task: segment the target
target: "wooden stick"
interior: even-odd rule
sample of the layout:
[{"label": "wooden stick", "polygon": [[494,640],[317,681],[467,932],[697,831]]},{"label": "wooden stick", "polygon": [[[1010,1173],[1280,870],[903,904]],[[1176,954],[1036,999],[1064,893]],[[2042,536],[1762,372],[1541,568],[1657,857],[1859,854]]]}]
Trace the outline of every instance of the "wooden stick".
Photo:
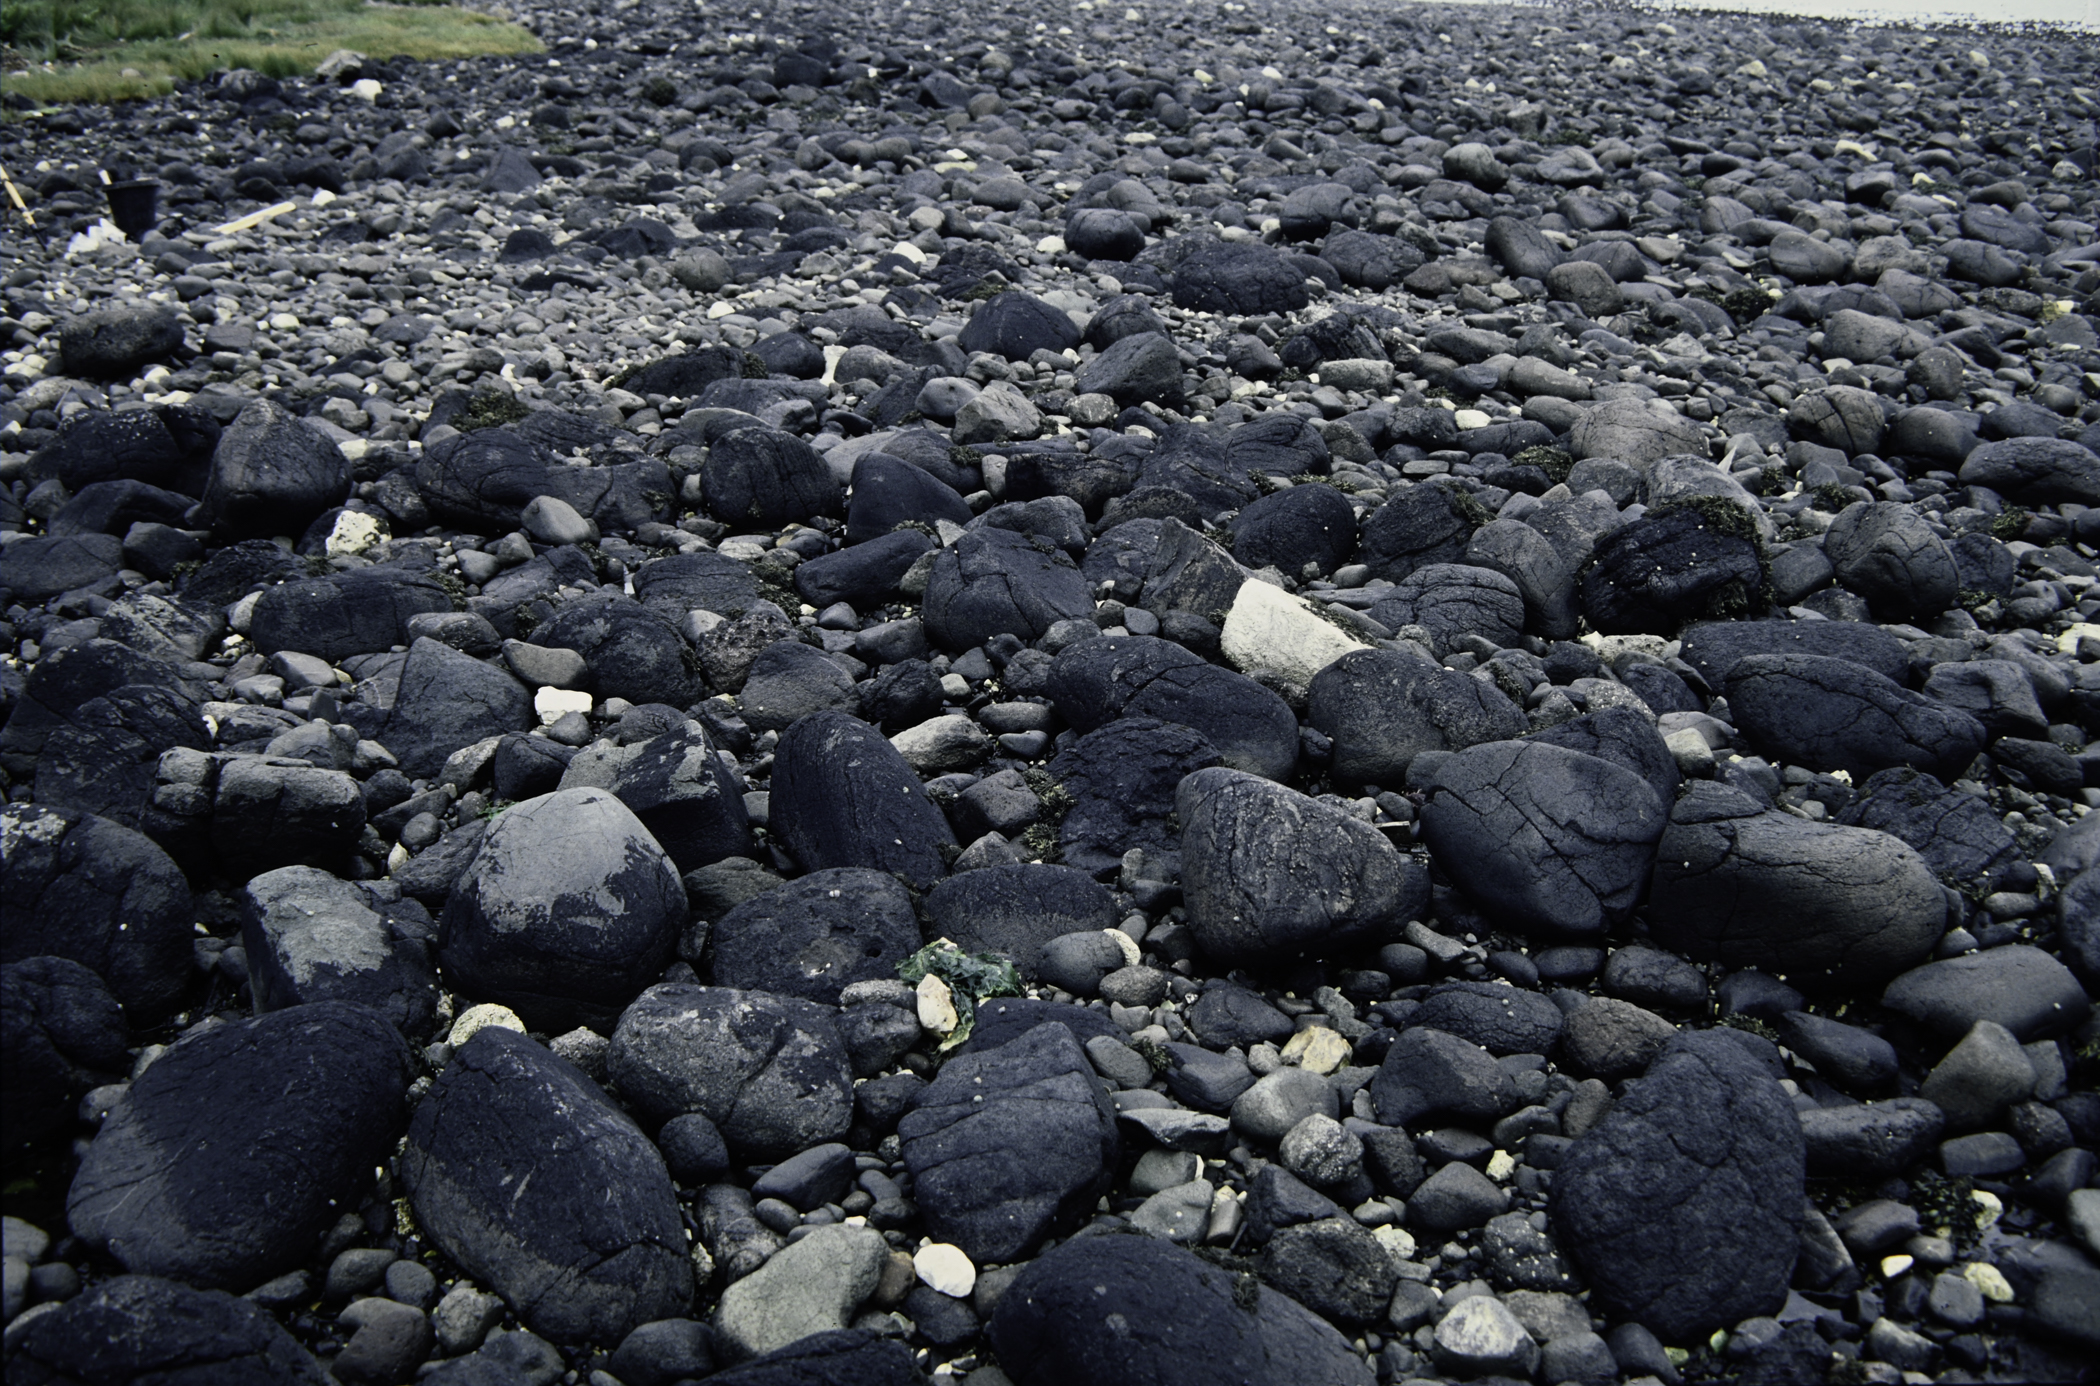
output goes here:
[{"label": "wooden stick", "polygon": [[9,196],[15,207],[20,210],[30,228],[34,229],[36,225],[33,214],[29,210],[20,193],[5,170],[4,166],[0,166],[0,183],[4,185]]},{"label": "wooden stick", "polygon": [[254,228],[271,219],[297,209],[297,202],[285,201],[262,209],[214,228],[214,234],[223,236]]}]

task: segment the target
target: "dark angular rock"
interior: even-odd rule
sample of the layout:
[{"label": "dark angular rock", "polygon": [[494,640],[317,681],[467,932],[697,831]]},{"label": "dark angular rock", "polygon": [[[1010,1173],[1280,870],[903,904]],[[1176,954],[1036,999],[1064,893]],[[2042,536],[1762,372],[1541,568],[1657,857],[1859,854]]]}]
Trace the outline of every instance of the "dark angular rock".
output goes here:
[{"label": "dark angular rock", "polygon": [[674,555],[646,563],[632,570],[637,600],[675,621],[696,608],[732,617],[741,616],[759,596],[749,566],[714,552],[701,552]]},{"label": "dark angular rock", "polygon": [[1150,853],[1179,851],[1179,832],[1174,822],[1177,789],[1185,776],[1220,763],[1219,753],[1206,737],[1193,729],[1148,718],[1123,718],[1084,736],[1049,763],[1049,774],[1073,799],[1059,827],[1060,861],[1099,877],[1119,869],[1124,853],[1135,847]]},{"label": "dark angular rock", "polygon": [[1647,1007],[1678,1012],[1703,1010],[1708,999],[1707,978],[1697,967],[1667,951],[1639,945],[1616,948],[1608,960],[1601,981],[1611,996]]},{"label": "dark angular rock", "polygon": [[1851,386],[1834,386],[1808,391],[1797,398],[1789,409],[1787,423],[1796,437],[1844,452],[1849,456],[1875,452],[1881,445],[1887,429],[1887,409],[1881,398],[1873,392]]},{"label": "dark angular rock", "polygon": [[706,1378],[717,1386],[827,1386],[831,1383],[851,1383],[855,1386],[919,1386],[924,1379],[915,1366],[909,1347],[862,1330],[834,1330],[814,1334]]},{"label": "dark angular rock", "polygon": [[1179,408],[1185,396],[1179,354],[1172,340],[1163,334],[1148,332],[1122,337],[1107,346],[1076,374],[1072,387],[1075,393],[1096,393],[1109,395],[1120,406],[1131,407],[1148,401],[1172,408]]},{"label": "dark angular rock", "polygon": [[992,507],[968,523],[967,527],[977,529],[996,528],[1039,537],[1055,545],[1076,561],[1083,558],[1092,540],[1082,508],[1077,500],[1066,496],[1047,496],[1024,502],[1010,502]]},{"label": "dark angular rock", "polygon": [[404,773],[417,778],[435,776],[452,752],[488,737],[524,730],[532,721],[531,694],[509,673],[427,637],[411,642],[392,705],[356,725],[363,735],[384,745],[396,756]]},{"label": "dark angular rock", "polygon": [[1375,649],[1346,653],[1315,676],[1309,687],[1307,723],[1333,740],[1332,769],[1337,778],[1349,783],[1404,784],[1408,764],[1422,751],[1454,751],[1486,741],[1498,741],[1523,736],[1529,725],[1522,711],[1494,686],[1403,652]]},{"label": "dark angular rock", "polygon": [[[904,1158],[914,1177],[915,1197],[934,1235],[960,1246],[975,1262],[1010,1262],[1026,1258],[1047,1237],[1066,1233],[1090,1208],[1113,1174],[1120,1148],[1112,1104],[1072,1034],[1061,1026],[1040,1025],[1006,1044],[951,1059],[918,1096],[898,1127]],[[1026,1163],[1012,1160],[1012,1150],[1030,1150]]]},{"label": "dark angular rock", "polygon": [[[681,717],[676,725],[640,743],[602,752],[596,747],[567,759],[557,780],[561,789],[606,788],[630,810],[683,875],[727,858],[749,855],[750,827],[740,784],[722,763],[714,741],[702,723]],[[506,739],[498,749],[497,778],[503,779]],[[528,743],[546,738],[517,738]]]},{"label": "dark angular rock", "polygon": [[613,1019],[669,962],[686,917],[686,899],[678,872],[630,810],[603,789],[569,789],[514,805],[495,820],[467,872],[454,887],[441,918],[438,952],[449,982],[471,996],[508,1005],[534,1026],[558,1033],[582,1023],[609,1030]]},{"label": "dark angular rock", "polygon": [[1132,697],[1169,670],[1203,666],[1203,659],[1173,642],[1146,636],[1128,636],[1082,641],[1056,654],[1047,676],[1047,691],[1066,722],[1082,732],[1095,730],[1123,715]]},{"label": "dark angular rock", "polygon": [[1659,848],[1648,913],[1658,942],[1690,956],[1825,982],[1878,982],[1927,957],[1947,925],[1946,895],[1922,858],[1896,838],[1864,828],[1823,825],[1764,807],[1739,790],[1699,783],[1677,802]]},{"label": "dark angular rock", "polygon": [[1110,299],[1097,310],[1086,327],[1083,340],[1098,350],[1103,350],[1122,338],[1148,332],[1169,335],[1167,324],[1151,307],[1147,297],[1135,294],[1124,294]]},{"label": "dark angular rock", "polygon": [[218,421],[205,412],[185,406],[117,413],[99,410],[79,412],[61,426],[57,443],[34,458],[35,473],[58,478],[76,499],[91,486],[114,481],[128,481],[170,490],[192,498],[201,495],[211,454],[221,432]]},{"label": "dark angular rock", "polygon": [[1961,772],[1985,745],[1985,727],[1969,713],[1903,688],[1894,681],[1842,658],[1790,655],[1756,655],[1736,661],[1724,682],[1734,720],[1755,745],[1789,762],[1820,770],[1844,769],[1861,781],[1877,771],[1907,765],[1949,778]]},{"label": "dark angular rock", "polygon": [[1878,626],[1856,621],[1724,621],[1695,624],[1684,629],[1680,656],[1696,670],[1711,688],[1722,689],[1738,661],[1751,656],[1798,654],[1847,660],[1900,683],[1909,678],[1909,653],[1903,643]]},{"label": "dark angular rock", "polygon": [[824,710],[854,708],[859,702],[850,673],[820,649],[788,639],[764,647],[752,662],[738,700],[743,718],[756,732],[782,731],[804,716]]},{"label": "dark angular rock", "polygon": [[925,906],[932,930],[969,952],[995,952],[1011,958],[1024,979],[1039,975],[1044,945],[1063,935],[1112,928],[1117,923],[1113,896],[1084,872],[1068,866],[1013,864],[968,871],[939,883],[926,895]]},{"label": "dark angular rock", "polygon": [[792,576],[797,594],[819,610],[841,600],[865,610],[885,603],[897,592],[898,584],[920,556],[937,546],[934,540],[918,529],[901,529],[798,564]]},{"label": "dark angular rock", "polygon": [[320,769],[306,762],[271,756],[240,756],[227,759],[220,768],[212,808],[210,838],[223,869],[236,879],[288,865],[345,867],[365,826],[365,802],[357,782],[346,772]]},{"label": "dark angular rock", "polygon": [[1276,693],[1244,674],[1204,662],[1167,668],[1135,690],[1124,705],[1121,715],[1183,724],[1205,736],[1218,751],[1220,764],[1277,781],[1287,780],[1296,765],[1299,747],[1297,722],[1287,703]]},{"label": "dark angular rock", "polygon": [[112,581],[124,558],[122,542],[114,536],[94,533],[28,538],[8,546],[0,556],[0,585],[21,597],[34,601]]},{"label": "dark angular rock", "polygon": [[1356,523],[1353,511],[1341,493],[1328,485],[1298,485],[1257,500],[1243,509],[1233,523],[1233,558],[1249,568],[1275,566],[1293,578],[1306,577],[1308,569],[1322,577],[1346,562],[1356,547]]},{"label": "dark angular rock", "polygon": [[1388,942],[1408,920],[1422,917],[1427,905],[1428,876],[1368,824],[1277,784],[1221,766],[1190,775],[1177,788],[1176,807],[1182,826],[1183,884],[1190,927],[1204,951],[1223,961],[1360,943]]},{"label": "dark angular rock", "polygon": [[939,714],[945,698],[939,679],[925,659],[911,658],[884,666],[876,675],[858,686],[858,713],[863,720],[894,732],[917,725]]},{"label": "dark angular rock", "polygon": [[556,1342],[602,1342],[621,1339],[638,1325],[689,1313],[694,1283],[686,1236],[664,1160],[635,1124],[578,1070],[518,1032],[489,1026],[463,1044],[415,1113],[400,1166],[421,1228],[455,1263],[498,1294],[530,1329]]},{"label": "dark angular rock", "polygon": [[76,1235],[100,1246],[133,1273],[169,1275],[206,1288],[253,1286],[306,1262],[318,1238],[390,1154],[403,1127],[410,1055],[400,1036],[377,1012],[347,1002],[322,1001],[190,1033],[133,1082],[83,1158],[67,1196],[67,1217]]},{"label": "dark angular rock", "polygon": [[1979,1020],[2001,1024],[2023,1042],[2060,1036],[2078,1027],[2090,1013],[2090,999],[2071,971],[2050,954],[2026,944],[2016,944],[1925,964],[1897,977],[1885,989],[1882,1003],[1950,1039],[1964,1034]]},{"label": "dark angular rock", "polygon": [[1799,1120],[1775,1080],[1726,1035],[1682,1035],[1596,1126],[1567,1150],[1555,1175],[1549,1207],[1558,1241],[1612,1312],[1641,1322],[1669,1341],[1685,1341],[1750,1316],[1774,1312],[1785,1298],[1799,1245],[1805,1158]]},{"label": "dark angular rock", "polygon": [[274,403],[260,399],[247,406],[218,440],[203,497],[203,523],[228,538],[269,537],[283,534],[300,535],[317,516],[346,499],[352,479],[350,463],[333,441]]},{"label": "dark angular rock", "polygon": [[703,1186],[726,1177],[731,1167],[731,1159],[726,1143],[712,1121],[701,1113],[692,1112],[674,1117],[664,1123],[657,1135],[657,1144],[664,1157],[668,1171],[678,1183],[689,1186]]},{"label": "dark angular rock", "polygon": [[250,984],[259,1014],[324,1000],[343,1000],[371,1008],[413,1042],[427,1042],[434,1027],[439,985],[426,937],[434,931],[426,913],[416,902],[384,901],[376,892],[309,866],[289,866],[254,876],[239,893]]},{"label": "dark angular rock", "polygon": [[190,496],[154,487],[139,481],[126,479],[90,483],[77,492],[49,522],[46,533],[57,538],[89,534],[125,535],[133,524],[142,523],[179,526],[196,501]]},{"label": "dark angular rock", "polygon": [[194,916],[190,887],[173,860],[148,837],[99,817],[25,804],[0,807],[0,891],[9,903],[0,926],[0,963],[14,964],[38,956],[63,957],[93,970],[136,1020],[157,1021],[174,1008],[186,989],[191,961]]},{"label": "dark angular rock", "polygon": [[1225,450],[1231,465],[1281,479],[1328,472],[1331,454],[1322,435],[1304,417],[1279,411],[1265,414],[1238,426],[1225,436]]},{"label": "dark angular rock", "polygon": [[1552,1054],[1565,1022],[1561,1010],[1544,996],[1497,984],[1481,982],[1451,982],[1437,986],[1408,1018],[1408,1026],[1420,1026],[1450,1034],[1482,1047],[1498,1056],[1514,1054]]},{"label": "dark angular rock", "polygon": [[1473,1122],[1490,1122],[1513,1111],[1519,1103],[1513,1080],[1486,1049],[1449,1033],[1414,1025],[1402,1032],[1386,1053],[1367,1087],[1380,1122],[1388,1126],[1412,1125],[1429,1116],[1445,1116]]},{"label": "dark angular rock", "polygon": [[164,752],[180,748],[209,750],[212,740],[195,706],[179,689],[129,684],[81,704],[47,736],[36,761],[35,784],[38,803],[47,807],[100,815],[128,827],[138,827],[153,788],[158,761]]},{"label": "dark angular rock", "polygon": [[1281,1229],[1262,1250],[1257,1264],[1262,1279],[1294,1300],[1329,1319],[1357,1326],[1382,1320],[1398,1274],[1392,1258],[1366,1228],[1348,1217],[1329,1217]]},{"label": "dark angular rock", "polygon": [[1139,220],[1115,208],[1096,207],[1075,209],[1065,224],[1064,237],[1069,251],[1086,259],[1125,262],[1134,259],[1145,247],[1145,231]]},{"label": "dark angular rock", "polygon": [[717,985],[800,997],[823,1005],[836,1005],[841,989],[856,982],[894,976],[896,965],[921,945],[920,930],[909,892],[892,876],[861,868],[817,871],[738,905],[716,923],[710,938],[712,978]]},{"label": "dark angular rock", "polygon": [[1103,1012],[1071,1004],[1019,998],[988,998],[977,1006],[977,1018],[969,1039],[956,1050],[960,1053],[983,1052],[998,1048],[1045,1024],[1061,1025],[1082,1046],[1099,1035],[1122,1040],[1126,1034]]},{"label": "dark angular rock", "polygon": [[[1666,808],[1675,802],[1682,777],[1653,720],[1632,708],[1615,706],[1584,714],[1532,735],[1527,739],[1601,758],[1639,775],[1655,792],[1659,803]],[[1637,668],[1655,668],[1659,666],[1633,666]]]},{"label": "dark angular rock", "polygon": [[1482,1226],[1509,1209],[1509,1195],[1473,1165],[1457,1160],[1449,1161],[1419,1185],[1409,1199],[1410,1219],[1430,1232],[1447,1233]]},{"label": "dark angular rock", "polygon": [[1546,240],[1530,222],[1509,216],[1497,216],[1489,223],[1485,245],[1488,253],[1496,259],[1512,277],[1527,277],[1541,280],[1564,259],[1563,252]]},{"label": "dark angular rock", "polygon": [[383,653],[395,645],[408,643],[407,622],[418,614],[452,612],[452,599],[433,578],[413,573],[374,568],[290,582],[267,589],[254,606],[248,635],[262,654],[291,651],[313,655],[333,663],[353,654]]},{"label": "dark angular rock", "polygon": [[1243,1048],[1262,1042],[1282,1043],[1294,1031],[1290,1019],[1272,1006],[1257,993],[1245,987],[1229,983],[1208,986],[1188,1012],[1188,1024],[1207,1044],[1220,1049],[1237,1046]]},{"label": "dark angular rock", "polygon": [[1816,1175],[1867,1178],[1895,1176],[1912,1167],[1935,1148],[1945,1127],[1945,1116],[1937,1106],[1919,1097],[1901,1097],[1883,1101],[1833,1106],[1800,1113],[1808,1173]]},{"label": "dark angular rock", "polygon": [[1331,1199],[1302,1182],[1281,1165],[1272,1163],[1263,1165],[1250,1179],[1245,1205],[1249,1241],[1264,1245],[1282,1229],[1345,1215],[1343,1210]]},{"label": "dark angular rock", "polygon": [[585,657],[588,688],[598,700],[619,696],[634,704],[662,703],[681,708],[694,701],[701,691],[696,657],[668,619],[634,602],[617,598],[569,604],[559,610],[553,620],[534,629],[531,642],[545,647],[570,649]]},{"label": "dark angular rock", "polygon": [[1058,352],[1078,346],[1081,340],[1081,331],[1068,314],[1030,293],[1009,290],[981,304],[956,339],[963,352],[987,352],[1012,361],[1026,361],[1036,349]]},{"label": "dark angular rock", "polygon": [[509,429],[486,428],[445,438],[428,446],[415,466],[414,479],[418,491],[434,518],[481,533],[501,533],[517,527],[520,510],[536,496],[549,493],[552,458],[546,450]]},{"label": "dark angular rock", "polygon": [[1003,634],[1034,642],[1060,620],[1092,617],[1093,599],[1086,578],[1068,556],[1046,541],[1001,529],[983,529],[969,533],[937,556],[929,578],[922,615],[928,635],[945,650],[964,651]]},{"label": "dark angular rock", "polygon": [[123,1386],[322,1386],[329,1381],[309,1354],[260,1306],[220,1290],[195,1288],[155,1276],[125,1275],[100,1281],[79,1296],[24,1326],[19,1343],[9,1345],[7,1379],[39,1386],[92,1382]]},{"label": "dark angular rock", "polygon": [[1915,849],[1937,875],[1957,884],[1982,881],[1997,889],[2020,856],[2012,832],[1984,800],[1952,790],[1929,774],[1905,766],[1878,772],[1862,786],[1859,795],[1838,814],[1839,823],[1877,830],[1897,837]]},{"label": "dark angular rock", "polygon": [[1970,453],[1960,466],[1959,479],[1963,485],[1985,486],[2023,504],[2052,504],[2068,502],[2090,505],[2100,503],[2100,456],[2078,442],[2053,438],[2021,437],[1983,444]]},{"label": "dark angular rock", "polygon": [[1286,1295],[1220,1269],[1171,1244],[1143,1236],[1102,1235],[1075,1238],[1029,1264],[1000,1298],[989,1333],[1001,1363],[1012,1364],[1018,1386],[1099,1386],[1140,1380],[1164,1386],[1196,1386],[1216,1380],[1216,1362],[1232,1361],[1248,1386],[1287,1386],[1316,1380],[1342,1386],[1371,1386],[1372,1372],[1334,1328]]},{"label": "dark angular rock", "polygon": [[1170,289],[1176,306],[1199,311],[1244,316],[1296,311],[1307,304],[1306,272],[1271,248],[1247,243],[1204,241],[1193,247],[1174,270]]},{"label": "dark angular rock", "polygon": [[[1929,698],[1972,715],[1982,723],[1989,736],[2010,739],[2045,736],[2048,720],[2037,703],[2035,687],[2024,669],[2011,661],[1998,658],[1934,664],[1921,690]],[[2073,781],[2057,792],[2072,792],[2083,786]],[[2005,756],[2008,763],[2017,765],[2017,748]]]},{"label": "dark angular rock", "polygon": [[1896,1081],[1898,1062],[1893,1045],[1870,1030],[1796,1010],[1783,1015],[1777,1027],[1785,1045],[1814,1064],[1817,1072],[1850,1093],[1870,1093],[1888,1090]]},{"label": "dark angular rock", "polygon": [[967,525],[973,517],[970,510],[953,488],[913,464],[878,452],[862,456],[853,467],[846,539],[849,544],[861,544],[888,534],[902,523],[930,524],[944,519],[958,525]]},{"label": "dark angular rock", "polygon": [[897,874],[917,889],[926,889],[948,873],[940,848],[954,845],[953,833],[909,766],[878,730],[842,711],[825,711],[807,715],[784,732],[776,749],[771,786],[770,827],[806,869],[864,867]]},{"label": "dark angular rock", "polygon": [[1706,616],[1731,615],[1764,607],[1765,570],[1753,536],[1738,534],[1708,518],[1705,510],[1688,505],[1647,514],[1598,543],[1594,560],[1579,582],[1584,612],[1595,628],[1611,634],[1640,633],[1672,634],[1686,621]]},{"label": "dark angular rock", "polygon": [[1886,502],[1872,503],[1859,502],[1845,508],[1825,532],[1823,547],[1834,568],[1837,581],[1891,619],[1906,620],[1932,617],[1953,603],[1960,583],[1956,561],[1946,545],[1910,506]]},{"label": "dark angular rock", "polygon": [[709,511],[733,525],[760,524],[772,527],[825,515],[841,515],[843,508],[842,490],[823,460],[809,445],[793,435],[767,428],[744,428],[715,440],[702,471],[702,489]]},{"label": "dark angular rock", "polygon": [[1150,552],[1137,603],[1164,620],[1174,612],[1194,614],[1214,624],[1222,624],[1222,613],[1229,610],[1247,576],[1225,551],[1179,520],[1168,518],[1160,521],[1157,545]]},{"label": "dark angular rock", "polygon": [[1372,607],[1369,615],[1392,629],[1415,623],[1428,631],[1437,650],[1448,650],[1462,636],[1475,634],[1498,646],[1517,645],[1525,624],[1525,606],[1521,591],[1512,579],[1495,570],[1453,563],[1431,563],[1416,568],[1399,581],[1391,594]]},{"label": "dark angular rock", "polygon": [[1345,284],[1382,292],[1400,283],[1425,263],[1421,250],[1408,241],[1352,229],[1330,231],[1321,248],[1321,257],[1333,265]]},{"label": "dark angular rock", "polygon": [[80,1097],[95,1086],[114,1081],[130,1069],[129,1034],[120,1005],[96,973],[72,960],[45,956],[0,965],[0,1074],[10,1105],[5,1147],[9,1157],[69,1130]]},{"label": "dark angular rock", "polygon": [[1471,512],[1461,494],[1441,486],[1422,485],[1403,489],[1388,499],[1363,523],[1357,560],[1370,568],[1372,576],[1398,582],[1425,565],[1462,562],[1474,530],[1491,518],[1483,512]]},{"label": "dark angular rock", "polygon": [[707,1116],[739,1158],[770,1161],[845,1135],[853,1112],[852,1075],[828,1008],[806,1001],[759,992],[668,983],[651,987],[622,1014],[607,1060],[608,1071],[631,1106],[652,1126],[692,1111]]},{"label": "dark angular rock", "polygon": [[1641,1074],[1676,1034],[1670,1022],[1636,1004],[1613,998],[1593,998],[1568,1015],[1562,1046],[1562,1062],[1574,1072],[1613,1083]]},{"label": "dark angular rock", "polygon": [[128,379],[140,368],[155,361],[167,360],[185,344],[181,317],[172,308],[139,306],[110,308],[65,320],[60,331],[60,348],[66,373],[92,379]]},{"label": "dark angular rock", "polygon": [[1497,520],[1475,531],[1463,555],[1467,566],[1497,573],[1514,583],[1522,600],[1524,628],[1548,638],[1569,639],[1578,632],[1580,616],[1573,570],[1561,552],[1537,530],[1519,521]]},{"label": "dark angular rock", "polygon": [[1541,741],[1487,743],[1455,754],[1437,765],[1432,793],[1422,809],[1422,832],[1439,864],[1494,915],[1527,929],[1558,935],[1594,936],[1628,916],[1644,889],[1666,821],[1664,806],[1644,779],[1620,765]]}]

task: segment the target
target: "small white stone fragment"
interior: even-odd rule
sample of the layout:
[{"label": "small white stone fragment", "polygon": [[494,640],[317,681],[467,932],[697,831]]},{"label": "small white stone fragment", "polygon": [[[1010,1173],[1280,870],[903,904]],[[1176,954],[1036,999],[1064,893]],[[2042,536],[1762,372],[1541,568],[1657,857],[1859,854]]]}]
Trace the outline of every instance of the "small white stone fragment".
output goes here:
[{"label": "small white stone fragment", "polygon": [[340,513],[326,541],[326,552],[331,556],[342,554],[361,554],[386,536],[386,528],[376,517],[364,512],[345,510]]},{"label": "small white stone fragment", "polygon": [[1417,1243],[1413,1235],[1402,1227],[1389,1224],[1373,1228],[1372,1235],[1395,1263],[1410,1262],[1416,1257]]},{"label": "small white stone fragment", "polygon": [[456,1019],[447,1037],[447,1042],[456,1048],[465,1042],[483,1028],[499,1028],[525,1033],[526,1027],[520,1018],[508,1008],[494,1003],[483,1003],[470,1008]]},{"label": "small white stone fragment", "polygon": [[586,691],[561,689],[544,685],[535,692],[534,705],[542,725],[550,725],[571,711],[589,714],[592,704],[591,695]]},{"label": "small white stone fragment", "polygon": [[959,1015],[954,1004],[951,989],[939,976],[930,973],[921,979],[916,988],[918,1018],[923,1028],[933,1033],[943,1035],[951,1033],[959,1023]]},{"label": "small white stone fragment", "polygon": [[919,1249],[913,1257],[914,1268],[920,1281],[938,1292],[957,1298],[967,1297],[974,1288],[977,1272],[969,1257],[957,1246],[945,1243],[933,1243]]},{"label": "small white stone fragment", "polygon": [[1301,686],[1309,684],[1313,676],[1343,655],[1368,646],[1314,612],[1306,600],[1263,581],[1251,579],[1241,585],[1221,630],[1221,649],[1227,660],[1243,673],[1264,669]]}]

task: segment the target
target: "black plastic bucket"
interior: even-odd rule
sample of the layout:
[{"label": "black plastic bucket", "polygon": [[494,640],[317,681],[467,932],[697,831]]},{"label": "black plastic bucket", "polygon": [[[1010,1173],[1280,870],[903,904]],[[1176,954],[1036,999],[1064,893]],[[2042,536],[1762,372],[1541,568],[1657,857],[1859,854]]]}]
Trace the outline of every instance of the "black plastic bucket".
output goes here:
[{"label": "black plastic bucket", "polygon": [[129,237],[135,238],[154,227],[157,221],[157,198],[160,185],[156,180],[140,179],[111,183],[106,190],[112,222]]}]

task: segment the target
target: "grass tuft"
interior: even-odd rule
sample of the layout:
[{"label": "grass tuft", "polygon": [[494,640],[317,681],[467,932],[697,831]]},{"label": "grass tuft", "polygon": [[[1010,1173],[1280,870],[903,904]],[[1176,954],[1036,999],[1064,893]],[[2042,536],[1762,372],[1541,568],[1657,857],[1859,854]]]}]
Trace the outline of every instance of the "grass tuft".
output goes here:
[{"label": "grass tuft", "polygon": [[432,0],[382,5],[364,0],[9,0],[0,11],[0,89],[42,105],[141,99],[167,94],[180,80],[194,80],[225,69],[248,68],[277,78],[308,74],[332,52],[348,48],[376,62],[402,56],[422,60],[543,52],[538,39],[522,28]]}]

